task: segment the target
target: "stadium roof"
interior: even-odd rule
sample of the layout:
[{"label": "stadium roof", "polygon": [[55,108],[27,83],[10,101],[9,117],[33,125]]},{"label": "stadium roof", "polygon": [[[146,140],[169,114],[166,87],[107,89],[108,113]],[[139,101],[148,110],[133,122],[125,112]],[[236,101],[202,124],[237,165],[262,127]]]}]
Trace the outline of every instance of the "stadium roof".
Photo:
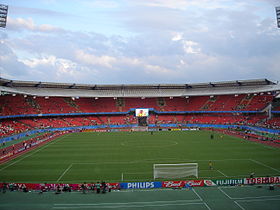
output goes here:
[{"label": "stadium roof", "polygon": [[2,94],[20,94],[36,96],[46,96],[50,97],[54,96],[69,97],[180,97],[214,95],[237,94],[249,94],[265,92],[280,92],[280,86],[279,84],[266,79],[246,80],[231,81],[187,84],[129,84],[109,85],[87,84],[39,82],[33,81],[25,81],[11,80],[0,78],[0,90]]}]

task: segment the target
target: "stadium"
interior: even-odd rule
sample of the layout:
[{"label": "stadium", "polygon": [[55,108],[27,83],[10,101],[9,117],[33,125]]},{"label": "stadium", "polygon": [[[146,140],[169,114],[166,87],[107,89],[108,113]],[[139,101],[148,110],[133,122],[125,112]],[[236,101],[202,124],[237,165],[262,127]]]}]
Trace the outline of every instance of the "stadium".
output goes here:
[{"label": "stadium", "polygon": [[104,179],[114,189],[180,188],[189,183],[193,186],[230,185],[258,183],[279,183],[279,157],[280,109],[279,96],[280,88],[278,84],[266,79],[237,81],[215,82],[195,84],[103,85],[52,83],[9,80],[1,78],[1,172],[0,179],[10,183],[25,183],[29,187],[39,191],[42,182],[49,186],[60,184],[70,184],[73,189],[78,190],[81,183],[96,183]]},{"label": "stadium", "polygon": [[269,210],[280,209],[280,116],[279,49],[280,8],[275,1],[249,1],[141,0],[130,1],[98,0],[61,1],[51,0],[31,0],[27,2],[3,0],[0,6],[0,209],[145,209],[156,210],[185,209],[210,210],[214,209]]}]

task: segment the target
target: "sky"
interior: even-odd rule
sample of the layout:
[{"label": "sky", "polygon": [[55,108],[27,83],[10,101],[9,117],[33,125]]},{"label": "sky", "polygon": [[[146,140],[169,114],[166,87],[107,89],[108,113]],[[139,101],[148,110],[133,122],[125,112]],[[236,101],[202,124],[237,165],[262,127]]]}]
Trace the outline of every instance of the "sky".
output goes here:
[{"label": "sky", "polygon": [[273,81],[280,81],[280,28],[277,28],[275,7],[280,5],[280,0],[23,0],[0,0],[0,4],[5,4],[9,6],[8,17],[6,28],[0,28],[0,77],[14,80],[92,84],[178,84],[255,79],[261,79],[266,78]]}]

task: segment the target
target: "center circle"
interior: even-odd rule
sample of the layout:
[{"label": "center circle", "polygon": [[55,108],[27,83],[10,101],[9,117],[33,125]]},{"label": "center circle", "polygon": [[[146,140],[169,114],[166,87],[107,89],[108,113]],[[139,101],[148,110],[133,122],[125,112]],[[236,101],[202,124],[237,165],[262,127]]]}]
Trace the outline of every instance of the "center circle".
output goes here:
[{"label": "center circle", "polygon": [[143,148],[148,147],[168,147],[177,145],[178,143],[177,141],[171,140],[161,141],[160,143],[158,142],[154,142],[150,140],[147,140],[143,139],[141,140],[130,140],[122,142],[121,143],[122,146],[131,147]]}]

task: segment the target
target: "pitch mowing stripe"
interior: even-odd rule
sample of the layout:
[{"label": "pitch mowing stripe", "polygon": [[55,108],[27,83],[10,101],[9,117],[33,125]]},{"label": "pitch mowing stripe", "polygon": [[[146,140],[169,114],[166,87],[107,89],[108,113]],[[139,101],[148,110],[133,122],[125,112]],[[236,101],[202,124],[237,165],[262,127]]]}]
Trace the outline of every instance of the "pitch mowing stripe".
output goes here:
[{"label": "pitch mowing stripe", "polygon": [[[162,158],[158,159],[146,159],[142,160],[128,161],[124,161],[116,162],[118,161],[106,162],[75,162],[71,164],[129,164],[145,162],[155,161],[168,160],[172,160],[170,159],[176,160],[180,162],[207,162],[210,160],[186,160],[173,158],[169,158],[163,159],[165,158]],[[221,161],[253,161],[250,159],[221,159],[217,160],[211,160],[216,162]],[[167,162],[171,162],[169,161],[164,161]],[[205,171],[207,170],[202,170]],[[174,162],[173,160],[172,162]]]},{"label": "pitch mowing stripe", "polygon": [[273,196],[262,196],[248,197],[236,198],[231,198],[233,199],[238,200],[242,200],[246,199],[244,200],[251,199],[256,199],[261,198],[259,199],[265,198],[269,198],[267,199],[272,198],[270,199],[279,197],[278,200],[280,201],[280,195],[275,195]]},{"label": "pitch mowing stripe", "polygon": [[224,188],[230,188],[228,187],[218,187],[219,190],[226,196],[230,199],[233,200],[240,200],[255,199],[259,199],[266,198],[270,199],[270,198],[272,199],[276,197],[276,198],[279,197],[278,199],[280,202],[280,195],[264,196],[260,196],[246,197],[242,197],[240,198],[236,197],[232,197],[229,195],[223,190],[221,189]]},{"label": "pitch mowing stripe", "polygon": [[216,188],[221,192],[227,197],[232,200],[233,198],[227,194],[224,190],[221,189],[221,187]]},{"label": "pitch mowing stripe", "polygon": [[56,206],[62,206],[60,205],[67,206],[90,206],[107,205],[118,205],[135,204],[152,204],[156,203],[160,204],[171,203],[169,204],[178,203],[184,203],[195,202],[199,202],[202,200],[194,199],[192,200],[174,200],[156,201],[140,201],[130,202],[112,203],[78,203],[70,204],[72,203],[58,204],[53,204]]},{"label": "pitch mowing stripe", "polygon": [[207,205],[206,201],[205,203],[204,201],[200,195],[194,190],[196,189],[192,189],[193,193],[194,192],[201,202],[203,202],[203,204],[208,208],[206,209],[211,210],[211,208]]},{"label": "pitch mowing stripe", "polygon": [[233,202],[241,209],[244,210],[246,209],[244,208],[236,201]]},{"label": "pitch mowing stripe", "polygon": [[216,170],[223,175],[223,176],[228,177],[227,175],[219,170]]},{"label": "pitch mowing stripe", "polygon": [[264,166],[278,172],[280,172],[280,170],[276,169],[261,162],[253,159],[250,159],[251,161],[263,166]]},{"label": "pitch mowing stripe", "polygon": [[65,137],[67,137],[65,136],[69,134],[67,134],[61,137],[58,137],[58,138],[50,142],[43,146],[38,148],[38,149],[33,152],[29,154],[14,162],[13,162],[6,166],[0,169],[0,171],[1,171],[17,163],[26,158],[31,156],[36,153],[44,149],[50,145],[51,145],[57,142]]},{"label": "pitch mowing stripe", "polygon": [[123,208],[121,209],[128,208],[139,208],[152,207],[156,207],[173,206],[179,206],[196,205],[206,205],[203,203],[186,203],[182,204],[155,204],[137,205],[131,205],[127,204],[123,205],[109,206],[77,206],[53,207],[53,209],[84,209],[89,208],[87,209],[99,208],[97,209],[106,208],[113,208],[111,209],[118,208]]},{"label": "pitch mowing stripe", "polygon": [[57,180],[56,182],[59,182],[62,177],[66,174],[69,169],[70,171],[70,169],[73,165],[74,164],[70,164],[68,167],[61,175]]},{"label": "pitch mowing stripe", "polygon": [[276,199],[270,198],[272,199],[259,199],[245,200],[239,200],[234,202],[245,202],[243,203],[248,202],[256,202],[271,201],[280,201],[280,199]]},{"label": "pitch mowing stripe", "polygon": [[[63,183],[74,183],[91,182],[96,182],[101,180],[99,179],[92,179],[88,180],[83,179],[79,180],[59,180]],[[152,178],[150,179],[130,179],[126,181],[129,182],[141,182],[150,181],[154,181],[154,179]],[[27,180],[29,181],[23,180],[19,180],[16,182],[21,183],[21,182],[26,183],[41,183],[42,181],[43,180],[37,181],[33,181]],[[245,175],[228,176],[227,178],[240,178],[245,179],[243,178],[248,177],[248,174],[243,174]],[[208,179],[225,178],[225,176],[205,177],[200,176],[199,179]],[[45,180],[42,182],[53,183],[57,182],[57,180]],[[120,182],[120,179],[113,179],[109,181],[112,182]],[[267,176],[267,174],[261,174],[258,176],[263,177]],[[271,176],[277,176],[280,174],[271,174]],[[227,188],[234,188],[234,186],[231,186]],[[190,179],[186,179],[188,180],[192,180],[191,177]],[[163,181],[168,181],[166,180],[160,180]],[[244,187],[246,187],[245,185]],[[226,188],[225,186],[224,188]],[[148,172],[147,173],[148,175]]]},{"label": "pitch mowing stripe", "polygon": [[152,201],[144,202],[146,201],[140,202],[135,202],[115,203],[92,203],[84,204],[86,203],[78,204],[54,204],[54,209],[65,209],[84,208],[133,208],[138,207],[136,208],[142,207],[140,208],[147,207],[152,207],[171,206],[175,206],[194,205],[205,205],[205,203],[200,201],[201,200],[194,199],[196,200],[184,200],[164,201]]}]

